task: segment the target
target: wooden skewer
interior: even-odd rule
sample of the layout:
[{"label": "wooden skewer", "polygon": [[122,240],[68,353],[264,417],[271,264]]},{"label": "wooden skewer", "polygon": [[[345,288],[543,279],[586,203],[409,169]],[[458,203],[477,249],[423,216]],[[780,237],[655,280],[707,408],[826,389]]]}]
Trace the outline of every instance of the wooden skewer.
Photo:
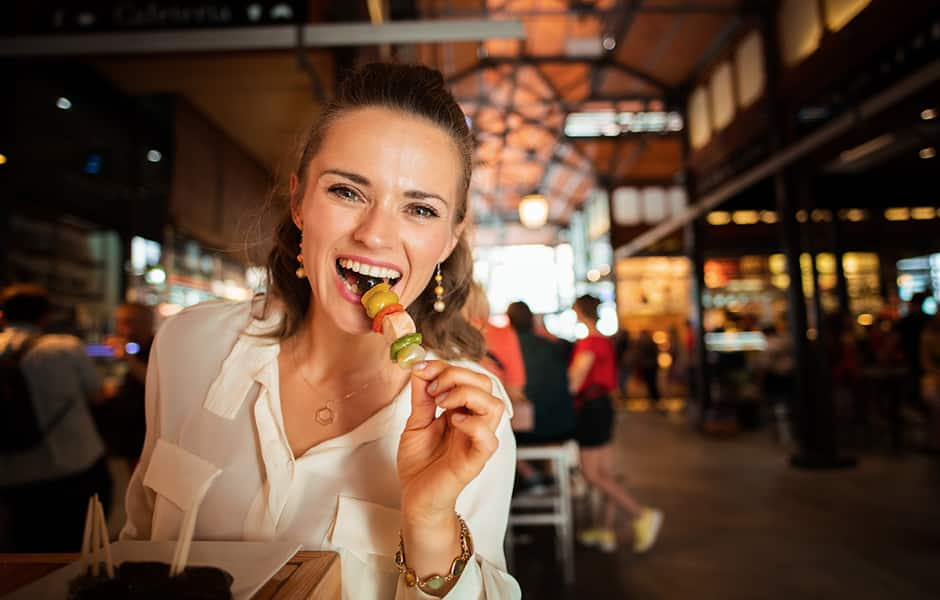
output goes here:
[{"label": "wooden skewer", "polygon": [[106,575],[110,578],[115,578],[114,567],[112,560],[108,530],[106,521],[104,516],[103,507],[96,495],[95,500],[97,520],[103,543]]},{"label": "wooden skewer", "polygon": [[96,493],[91,501],[93,501],[92,508],[93,512],[92,523],[92,576],[98,576],[100,571],[100,560],[99,555],[101,543],[101,530],[97,518],[97,512],[98,498]]},{"label": "wooden skewer", "polygon": [[170,576],[180,575],[184,570],[188,560],[199,504],[197,503],[185,512],[184,518],[181,524],[179,538],[177,542],[171,567]]},{"label": "wooden skewer", "polygon": [[92,538],[93,518],[93,498],[89,498],[86,514],[81,553],[81,567],[83,572],[87,572],[89,566]]}]

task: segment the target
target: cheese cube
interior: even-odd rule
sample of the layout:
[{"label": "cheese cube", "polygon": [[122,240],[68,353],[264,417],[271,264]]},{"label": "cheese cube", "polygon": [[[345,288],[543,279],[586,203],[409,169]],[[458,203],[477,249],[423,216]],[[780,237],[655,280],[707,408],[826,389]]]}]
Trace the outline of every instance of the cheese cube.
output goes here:
[{"label": "cheese cube", "polygon": [[385,340],[390,345],[395,341],[405,335],[416,332],[416,327],[409,313],[401,311],[389,315],[384,318],[382,324],[382,329]]}]

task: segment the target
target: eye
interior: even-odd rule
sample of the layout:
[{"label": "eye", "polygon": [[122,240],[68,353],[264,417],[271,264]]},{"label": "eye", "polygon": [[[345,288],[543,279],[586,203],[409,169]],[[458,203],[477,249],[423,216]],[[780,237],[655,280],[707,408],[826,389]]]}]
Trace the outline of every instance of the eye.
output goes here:
[{"label": "eye", "polygon": [[408,207],[408,213],[422,219],[431,219],[439,217],[439,214],[437,210],[431,206],[419,204],[413,204]]},{"label": "eye", "polygon": [[355,190],[345,185],[333,185],[328,188],[328,192],[346,201],[355,202],[361,200],[359,193]]}]

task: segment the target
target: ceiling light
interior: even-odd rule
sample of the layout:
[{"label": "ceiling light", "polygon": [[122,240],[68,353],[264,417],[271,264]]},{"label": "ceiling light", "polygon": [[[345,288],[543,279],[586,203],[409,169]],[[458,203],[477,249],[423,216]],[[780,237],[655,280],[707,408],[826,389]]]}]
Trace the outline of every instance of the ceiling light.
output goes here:
[{"label": "ceiling light", "polygon": [[64,110],[68,110],[72,107],[72,103],[68,98],[64,97],[59,97],[56,102],[56,106],[60,109]]},{"label": "ceiling light", "polygon": [[765,223],[770,224],[776,223],[778,220],[777,212],[773,211],[761,211],[760,216],[760,220]]},{"label": "ceiling light", "polygon": [[725,225],[731,222],[731,214],[725,211],[712,211],[707,215],[706,219],[709,224],[714,225]]},{"label": "ceiling light", "polygon": [[934,120],[937,116],[937,110],[933,108],[928,108],[923,110],[920,114],[922,120]]},{"label": "ceiling light", "polygon": [[0,165],[3,165],[7,163],[7,159],[6,155],[2,154],[0,154]]},{"label": "ceiling light", "polygon": [[919,150],[919,155],[921,159],[928,159],[932,158],[936,156],[936,152],[935,148],[931,147],[926,147]]},{"label": "ceiling light", "polygon": [[845,212],[845,218],[849,221],[854,222],[858,222],[863,221],[866,217],[866,211],[859,209],[850,209]]},{"label": "ceiling light", "polygon": [[747,225],[756,224],[759,220],[759,215],[758,211],[748,210],[734,212],[731,217],[735,224],[742,225]]},{"label": "ceiling light", "polygon": [[152,149],[147,152],[146,158],[149,162],[154,163],[160,162],[162,155],[158,150]]},{"label": "ceiling light", "polygon": [[796,220],[801,223],[805,223],[808,219],[808,214],[806,210],[800,209],[802,210],[797,211],[796,216]]},{"label": "ceiling light", "polygon": [[538,193],[534,193],[525,196],[521,199],[518,208],[520,220],[525,227],[533,229],[539,228],[546,224],[548,216],[548,205],[544,196]]},{"label": "ceiling light", "polygon": [[895,207],[886,209],[884,212],[885,219],[891,221],[907,221],[910,217],[910,210],[905,207]]},{"label": "ceiling light", "polygon": [[936,217],[936,209],[933,207],[915,207],[911,209],[910,215],[912,219],[919,220],[928,220],[932,219]]},{"label": "ceiling light", "polygon": [[587,112],[575,112],[569,113],[565,120],[564,129],[565,135],[572,137],[589,137],[616,136],[622,133],[653,133],[676,132],[682,131],[684,125],[682,117],[678,112],[672,111],[668,112],[662,111],[633,112],[629,111],[598,110]]},{"label": "ceiling light", "polygon": [[858,316],[857,321],[859,325],[864,326],[869,326],[873,324],[874,320],[873,315],[869,313],[863,313]]}]

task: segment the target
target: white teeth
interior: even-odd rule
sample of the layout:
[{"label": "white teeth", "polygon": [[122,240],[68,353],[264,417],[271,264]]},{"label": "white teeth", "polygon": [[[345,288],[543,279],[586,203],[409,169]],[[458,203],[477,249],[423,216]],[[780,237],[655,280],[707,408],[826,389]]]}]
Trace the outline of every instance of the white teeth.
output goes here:
[{"label": "white teeth", "polygon": [[346,269],[351,270],[364,275],[372,277],[386,279],[384,278],[395,279],[401,277],[401,273],[396,270],[378,266],[365,264],[351,259],[341,258],[339,261],[340,266]]}]

